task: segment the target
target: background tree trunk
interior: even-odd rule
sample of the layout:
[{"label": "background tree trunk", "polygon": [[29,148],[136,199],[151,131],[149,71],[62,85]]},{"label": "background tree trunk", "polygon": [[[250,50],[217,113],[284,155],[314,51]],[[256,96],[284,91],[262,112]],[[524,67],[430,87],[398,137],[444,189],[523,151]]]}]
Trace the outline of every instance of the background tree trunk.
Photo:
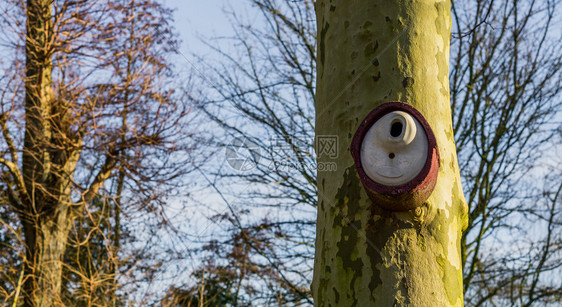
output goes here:
[{"label": "background tree trunk", "polygon": [[[318,172],[318,214],[314,278],[312,287],[315,304],[319,306],[462,306],[463,298],[460,246],[461,232],[467,221],[467,209],[462,190],[453,136],[449,95],[449,43],[451,26],[449,1],[424,1],[420,2],[398,1],[331,1],[321,0],[316,3],[318,32],[317,84],[316,101],[316,136],[338,136],[338,156],[335,160],[317,151],[319,170],[322,163],[337,162],[337,171]],[[409,103],[421,112],[434,131],[440,153],[440,170],[434,192],[424,206],[408,212],[396,213],[383,210],[372,203],[361,186],[349,149],[355,131],[368,112],[382,103],[396,100]]]},{"label": "background tree trunk", "polygon": [[57,305],[61,288],[62,260],[65,250],[68,232],[72,222],[70,211],[70,180],[76,161],[76,151],[69,150],[68,111],[63,102],[56,100],[53,92],[52,75],[53,69],[52,58],[55,42],[52,15],[52,0],[28,0],[26,10],[27,18],[25,100],[25,132],[22,169],[24,191],[20,195],[23,208],[20,214],[24,230],[27,250],[27,274],[24,285],[25,293],[25,306],[48,306]]},{"label": "background tree trunk", "polygon": [[37,221],[35,225],[26,225],[26,228],[31,228],[33,233],[26,234],[26,243],[28,246],[28,252],[29,262],[27,272],[27,279],[24,285],[26,293],[24,306],[60,306],[64,305],[61,300],[60,295],[61,290],[62,262],[68,236],[68,232],[71,225],[72,221],[67,212],[59,212],[52,216],[46,217]]},{"label": "background tree trunk", "polygon": [[[170,26],[172,11],[154,0],[84,1],[60,0],[19,0],[0,3],[0,21],[6,33],[0,38],[3,55],[0,94],[0,129],[2,136],[0,162],[0,197],[5,205],[0,207],[0,238],[5,248],[0,249],[0,296],[4,302],[29,306],[115,305],[134,298],[130,291],[115,292],[116,287],[128,287],[120,283],[118,277],[130,263],[140,274],[126,273],[137,282],[147,283],[157,277],[155,271],[161,267],[149,251],[159,247],[138,230],[153,226],[149,220],[169,221],[161,213],[172,192],[184,185],[184,176],[193,164],[187,152],[195,148],[187,129],[189,113],[182,86],[168,81],[177,79],[169,63],[176,49],[176,35]],[[118,201],[114,211],[109,210],[112,198]],[[10,233],[11,246],[3,238],[6,233]],[[138,235],[143,238],[140,245],[133,244]],[[11,267],[23,267],[23,274]],[[121,231],[130,226],[136,231]],[[147,212],[157,213],[148,218]]]}]

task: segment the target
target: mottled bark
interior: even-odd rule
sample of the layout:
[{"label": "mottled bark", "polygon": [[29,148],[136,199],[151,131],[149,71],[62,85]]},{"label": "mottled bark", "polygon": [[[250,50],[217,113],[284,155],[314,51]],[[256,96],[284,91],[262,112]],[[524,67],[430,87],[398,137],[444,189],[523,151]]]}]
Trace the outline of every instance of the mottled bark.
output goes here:
[{"label": "mottled bark", "polygon": [[[316,3],[318,31],[318,55],[316,107],[316,136],[338,135],[338,157],[319,154],[318,163],[337,162],[337,171],[318,172],[318,210],[315,267],[312,289],[316,306],[461,306],[463,302],[460,238],[467,221],[467,210],[462,191],[451,122],[448,73],[450,28],[450,1],[336,1],[320,0]],[[435,190],[423,206],[409,212],[398,213],[381,210],[367,196],[358,178],[349,149],[353,134],[369,111],[386,101],[402,101],[410,104],[420,111],[434,131],[440,153],[440,168]]]}]

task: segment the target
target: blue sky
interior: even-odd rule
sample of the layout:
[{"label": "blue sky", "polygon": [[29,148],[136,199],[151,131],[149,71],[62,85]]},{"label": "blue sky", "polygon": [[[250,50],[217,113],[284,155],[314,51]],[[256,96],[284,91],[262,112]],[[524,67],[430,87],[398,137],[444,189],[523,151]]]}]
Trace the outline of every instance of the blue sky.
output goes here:
[{"label": "blue sky", "polygon": [[202,37],[213,38],[211,37],[222,36],[232,34],[231,26],[223,10],[224,9],[235,9],[238,11],[243,10],[248,7],[248,2],[240,0],[207,0],[203,1],[199,0],[165,0],[164,3],[169,7],[175,9],[174,15],[175,19],[174,25],[182,41],[181,49],[182,53],[187,54],[193,52],[201,53],[205,54],[208,49],[201,41]]}]

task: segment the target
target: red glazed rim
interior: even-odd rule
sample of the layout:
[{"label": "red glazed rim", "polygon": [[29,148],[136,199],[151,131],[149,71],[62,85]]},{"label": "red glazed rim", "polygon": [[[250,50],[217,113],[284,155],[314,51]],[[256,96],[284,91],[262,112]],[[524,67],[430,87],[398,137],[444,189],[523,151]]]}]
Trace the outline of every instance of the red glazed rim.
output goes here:
[{"label": "red glazed rim", "polygon": [[[371,111],[359,126],[352,140],[350,150],[354,160],[359,177],[366,189],[370,197],[382,207],[394,211],[406,211],[417,207],[427,200],[433,190],[436,182],[439,166],[439,152],[434,134],[428,123],[420,112],[408,104],[396,101],[392,101],[383,104]],[[418,175],[413,179],[407,183],[397,186],[389,186],[378,183],[374,181],[367,175],[363,169],[360,154],[362,142],[370,127],[379,119],[385,115],[394,111],[405,111],[418,120],[425,132],[428,138],[428,150],[426,163]]]}]

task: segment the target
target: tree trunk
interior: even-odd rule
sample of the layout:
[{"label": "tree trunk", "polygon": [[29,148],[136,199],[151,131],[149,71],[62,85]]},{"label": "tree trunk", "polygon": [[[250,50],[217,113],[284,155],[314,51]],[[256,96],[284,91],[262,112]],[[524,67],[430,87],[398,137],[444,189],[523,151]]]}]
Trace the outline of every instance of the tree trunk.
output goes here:
[{"label": "tree trunk", "polygon": [[24,287],[26,294],[24,302],[24,306],[64,306],[60,296],[62,279],[62,263],[69,231],[72,221],[68,215],[68,212],[57,212],[52,216],[39,219],[33,224],[29,223],[24,226],[31,231],[26,231],[27,256],[29,261],[26,272],[27,278]]},{"label": "tree trunk", "polygon": [[26,9],[27,19],[25,99],[25,131],[22,167],[23,188],[19,196],[21,207],[19,214],[24,230],[27,253],[26,277],[24,285],[25,295],[24,306],[45,306],[62,305],[60,297],[62,270],[62,262],[70,226],[72,222],[70,211],[70,180],[77,158],[77,152],[68,150],[68,122],[62,102],[57,102],[53,93],[52,74],[53,68],[52,59],[55,40],[53,35],[52,0],[28,0]]},{"label": "tree trunk", "polygon": [[[322,137],[337,136],[337,155],[318,153],[318,174],[318,210],[315,264],[312,288],[315,304],[321,306],[463,306],[463,297],[460,246],[461,233],[467,222],[467,209],[462,190],[452,129],[448,77],[450,22],[450,1],[336,1],[318,0],[316,4],[318,32],[317,89],[316,100],[316,129],[317,141]],[[440,167],[436,186],[430,198],[419,208],[406,212],[392,212],[381,209],[368,198],[358,177],[349,149],[352,138],[360,123],[371,110],[386,101],[404,101],[419,110],[434,131],[440,154]],[[334,162],[338,165],[335,171],[319,166]]]}]

